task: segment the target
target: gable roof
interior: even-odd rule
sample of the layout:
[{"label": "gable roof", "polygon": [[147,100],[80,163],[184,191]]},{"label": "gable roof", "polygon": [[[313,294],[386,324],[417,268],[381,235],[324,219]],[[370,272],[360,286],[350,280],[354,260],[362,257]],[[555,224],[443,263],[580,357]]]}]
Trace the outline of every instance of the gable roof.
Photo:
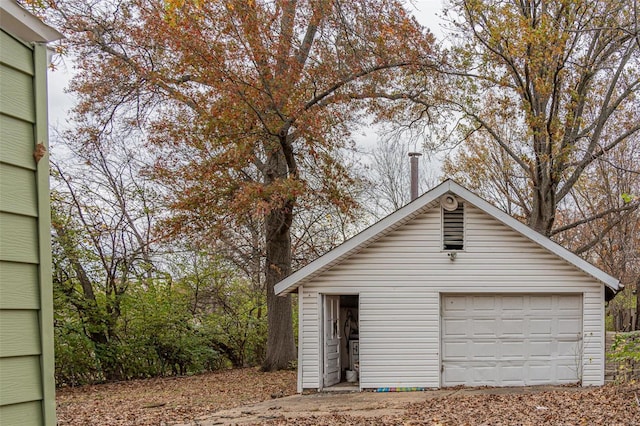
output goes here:
[{"label": "gable roof", "polygon": [[378,240],[422,213],[437,205],[441,196],[450,192],[462,198],[517,232],[568,262],[604,284],[614,293],[620,290],[619,280],[613,277],[546,237],[527,226],[455,182],[448,179],[410,203],[384,218],[332,250],[292,274],[275,285],[275,291],[277,295],[290,293],[294,291],[301,285],[316,277],[342,261]]}]

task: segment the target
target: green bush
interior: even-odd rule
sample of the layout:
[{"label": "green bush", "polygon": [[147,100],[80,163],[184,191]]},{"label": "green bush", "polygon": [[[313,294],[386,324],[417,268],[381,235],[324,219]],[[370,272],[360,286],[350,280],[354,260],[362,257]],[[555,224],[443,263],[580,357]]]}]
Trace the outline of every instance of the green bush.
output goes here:
[{"label": "green bush", "polygon": [[[56,381],[59,386],[102,382],[109,378],[121,380],[159,376],[195,374],[233,366],[256,365],[262,361],[266,340],[266,312],[263,293],[253,291],[245,281],[233,279],[218,282],[219,287],[209,291],[217,296],[201,300],[198,307],[191,288],[168,281],[132,282],[121,298],[113,333],[107,344],[99,344],[91,340],[89,331],[96,326],[95,318],[85,318],[63,292],[56,292],[55,337],[56,363]],[[101,307],[106,302],[100,299]]]},{"label": "green bush", "polygon": [[101,370],[99,361],[96,358],[93,343],[82,331],[75,328],[71,322],[54,328],[55,356],[55,375],[57,386],[66,385],[75,386],[88,383],[100,382],[104,380]]},{"label": "green bush", "polygon": [[616,333],[612,346],[607,354],[607,358],[612,362],[617,363],[616,381],[621,382],[625,382],[639,378],[640,372],[640,331],[624,332]]}]

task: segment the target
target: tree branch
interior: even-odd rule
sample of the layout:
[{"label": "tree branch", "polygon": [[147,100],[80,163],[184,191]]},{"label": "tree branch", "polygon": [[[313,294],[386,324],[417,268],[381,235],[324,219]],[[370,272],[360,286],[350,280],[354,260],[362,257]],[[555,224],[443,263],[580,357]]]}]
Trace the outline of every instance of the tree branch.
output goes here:
[{"label": "tree branch", "polygon": [[578,180],[585,168],[594,161],[608,152],[640,130],[640,123],[639,123],[614,139],[610,144],[596,152],[591,151],[590,155],[585,154],[585,156],[581,162],[577,164],[575,169],[570,177],[560,189],[557,194],[557,200],[559,201],[563,199],[568,193]]},{"label": "tree branch", "polygon": [[617,213],[638,209],[640,206],[640,201],[639,202],[626,204],[620,207],[616,207],[600,212],[589,217],[574,222],[555,229],[551,232],[550,237],[566,231],[601,218],[613,213]]},{"label": "tree branch", "polygon": [[[615,220],[609,222],[605,228],[593,239],[588,243],[573,251],[579,255],[587,251],[593,247],[597,244],[606,236],[608,232],[629,216],[635,209],[625,211],[622,215],[618,216]],[[638,207],[636,204],[636,208]]]}]

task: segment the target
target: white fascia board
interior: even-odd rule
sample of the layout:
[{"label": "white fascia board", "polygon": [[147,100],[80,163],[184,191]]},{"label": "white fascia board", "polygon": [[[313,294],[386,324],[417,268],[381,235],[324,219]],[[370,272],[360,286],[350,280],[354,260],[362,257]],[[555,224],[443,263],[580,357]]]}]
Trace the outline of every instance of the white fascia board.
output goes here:
[{"label": "white fascia board", "polygon": [[38,18],[20,6],[13,0],[0,0],[0,25],[3,30],[29,43],[46,43],[63,38],[61,33],[49,26],[45,24]]},{"label": "white fascia board", "polygon": [[415,200],[379,221],[327,253],[318,258],[289,276],[277,284],[274,289],[276,295],[290,293],[310,278],[317,275],[381,237],[423,210],[431,203],[449,190],[450,181],[445,181]]},{"label": "white fascia board", "polygon": [[485,212],[539,245],[567,261],[591,276],[602,282],[614,291],[620,291],[619,280],[611,276],[585,260],[514,218],[453,181],[451,181],[451,191],[468,201]]}]

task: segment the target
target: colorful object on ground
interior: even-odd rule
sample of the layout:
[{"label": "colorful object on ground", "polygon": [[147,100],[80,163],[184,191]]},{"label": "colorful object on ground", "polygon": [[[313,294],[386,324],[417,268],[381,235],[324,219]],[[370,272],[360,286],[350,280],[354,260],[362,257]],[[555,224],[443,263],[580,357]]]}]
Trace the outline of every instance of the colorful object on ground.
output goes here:
[{"label": "colorful object on ground", "polygon": [[419,391],[423,391],[426,389],[423,387],[383,387],[375,389],[375,392],[408,392]]}]

